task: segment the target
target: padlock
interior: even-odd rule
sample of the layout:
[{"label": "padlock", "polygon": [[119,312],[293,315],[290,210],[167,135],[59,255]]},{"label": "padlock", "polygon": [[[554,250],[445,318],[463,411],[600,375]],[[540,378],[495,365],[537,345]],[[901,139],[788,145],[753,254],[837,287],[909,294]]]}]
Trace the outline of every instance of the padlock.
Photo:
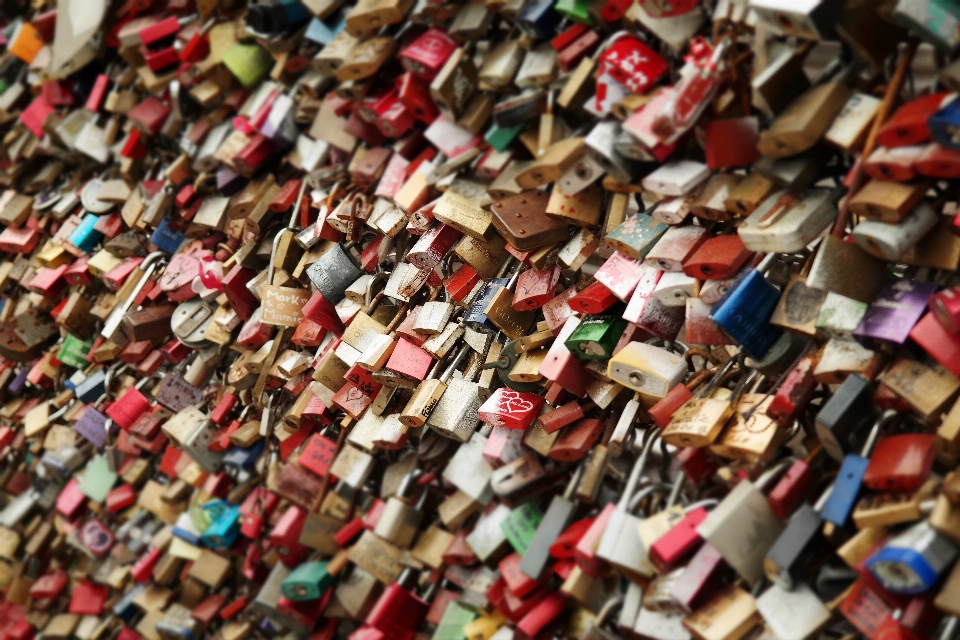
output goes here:
[{"label": "padlock", "polygon": [[793,253],[801,250],[830,224],[837,215],[833,194],[820,190],[810,190],[800,200],[785,192],[777,192],[769,196],[743,223],[738,229],[738,234],[748,249],[760,252]]},{"label": "padlock", "polygon": [[710,317],[726,333],[736,340],[749,355],[762,356],[780,336],[780,331],[772,327],[768,321],[779,299],[779,291],[762,275],[773,258],[769,256],[755,269],[748,269],[740,275],[736,282],[717,302],[711,310]]},{"label": "padlock", "polygon": [[886,589],[894,593],[903,594],[920,593],[929,589],[939,576],[956,557],[958,552],[957,546],[935,532],[926,521],[921,521],[892,538],[878,551],[867,560],[867,566],[873,575]]},{"label": "padlock", "polygon": [[754,584],[763,576],[763,562],[765,556],[782,532],[784,525],[772,512],[762,491],[776,476],[779,471],[778,467],[773,467],[757,480],[756,484],[743,479],[721,501],[697,528],[697,533],[718,550],[727,562],[749,583]]},{"label": "padlock", "polygon": [[631,342],[609,360],[607,374],[610,378],[629,388],[651,397],[662,398],[687,374],[687,364],[683,358],[664,349],[637,342]]},{"label": "padlock", "polygon": [[809,90],[792,102],[786,110],[780,113],[769,129],[761,133],[758,148],[764,157],[776,159],[797,155],[811,148],[823,137],[833,120],[848,100],[851,92],[843,80],[832,80]]},{"label": "padlock", "polygon": [[602,535],[596,548],[596,557],[610,563],[616,567],[631,580],[638,581],[646,577],[647,552],[638,538],[636,523],[640,520],[629,512],[629,506],[641,474],[649,456],[650,450],[658,438],[656,434],[648,434],[642,452],[633,466],[622,496],[601,530]]},{"label": "padlock", "polygon": [[[862,480],[870,461],[866,458],[875,444],[877,435],[884,423],[888,422],[895,416],[895,412],[889,410],[874,424],[862,450],[862,455],[848,454],[844,457],[839,476],[822,509],[822,515],[823,519],[840,527],[845,526],[862,489]],[[824,447],[829,452],[830,448]]]},{"label": "padlock", "polygon": [[923,202],[912,212],[895,224],[884,223],[874,220],[864,220],[854,228],[853,236],[858,245],[865,251],[885,260],[896,260],[902,256],[936,225],[937,215],[927,203]]}]

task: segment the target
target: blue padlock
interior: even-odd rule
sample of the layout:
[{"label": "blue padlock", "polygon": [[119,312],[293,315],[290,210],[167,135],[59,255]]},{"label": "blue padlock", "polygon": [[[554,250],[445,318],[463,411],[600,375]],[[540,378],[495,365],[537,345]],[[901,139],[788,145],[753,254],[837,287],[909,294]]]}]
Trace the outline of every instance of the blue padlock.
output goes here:
[{"label": "blue padlock", "polygon": [[172,255],[177,252],[185,237],[182,233],[172,230],[169,226],[168,220],[164,218],[151,236],[150,241],[160,249]]},{"label": "blue padlock", "polygon": [[332,21],[328,23],[320,20],[315,17],[312,19],[304,35],[305,39],[312,41],[324,46],[330,43],[335,36],[346,27],[346,15],[342,12],[335,15]]},{"label": "blue padlock", "polygon": [[104,394],[107,375],[105,369],[99,369],[88,376],[80,383],[76,385],[75,392],[77,399],[86,404],[94,402]]},{"label": "blue padlock", "polygon": [[928,118],[927,124],[934,141],[943,146],[955,150],[960,150],[960,101],[955,99]]},{"label": "blue padlock", "polygon": [[99,219],[98,216],[88,213],[83,218],[80,223],[68,237],[68,241],[79,249],[85,252],[90,252],[104,237],[102,233],[94,230],[94,227]]},{"label": "blue padlock", "polygon": [[821,515],[824,520],[830,522],[839,527],[845,527],[860,496],[862,488],[862,481],[870,462],[869,456],[882,426],[897,415],[895,411],[888,410],[874,425],[860,455],[850,453],[845,456],[831,491],[823,507]]},{"label": "blue padlock", "polygon": [[516,16],[514,23],[523,34],[537,40],[552,36],[563,16],[554,8],[554,0],[531,0],[524,5]]},{"label": "blue padlock", "polygon": [[496,333],[497,329],[485,314],[485,310],[494,297],[502,287],[506,287],[509,283],[509,279],[505,278],[494,278],[486,281],[473,303],[471,307],[464,317],[464,325],[472,330],[490,334]]},{"label": "blue padlock", "polygon": [[921,521],[893,537],[867,561],[866,566],[886,590],[899,594],[918,594],[927,591],[935,584],[942,573],[952,565],[958,554],[957,545],[940,535],[932,528],[927,520]]},{"label": "blue padlock", "polygon": [[114,604],[112,608],[112,613],[118,618],[125,623],[129,623],[140,613],[140,609],[133,603],[146,588],[147,585],[136,583],[133,587],[125,592]]},{"label": "blue padlock", "polygon": [[248,448],[233,447],[225,454],[222,461],[224,465],[238,467],[244,469],[251,469],[261,455],[265,447],[265,441],[261,440]]},{"label": "blue padlock", "polygon": [[[709,316],[726,334],[739,343],[748,356],[761,358],[781,336],[782,331],[768,322],[780,299],[780,291],[764,277],[762,271],[764,264],[756,269],[749,269],[739,277],[732,287],[723,295],[713,307]],[[765,263],[772,259],[772,255],[763,262]]]},{"label": "blue padlock", "polygon": [[182,539],[195,546],[200,546],[202,542],[202,533],[193,519],[189,511],[184,511],[177,519],[173,527],[172,532],[175,536]]},{"label": "blue padlock", "polygon": [[233,545],[240,533],[239,507],[231,506],[220,511],[207,528],[202,532],[201,541],[207,547],[213,549],[226,549]]}]

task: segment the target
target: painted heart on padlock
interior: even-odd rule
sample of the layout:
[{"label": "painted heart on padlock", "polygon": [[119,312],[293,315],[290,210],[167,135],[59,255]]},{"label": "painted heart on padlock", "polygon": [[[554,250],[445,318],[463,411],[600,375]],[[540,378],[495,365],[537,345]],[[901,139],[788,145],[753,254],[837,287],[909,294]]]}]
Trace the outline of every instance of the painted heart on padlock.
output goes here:
[{"label": "painted heart on padlock", "polygon": [[534,404],[529,400],[524,399],[519,392],[508,390],[501,390],[498,406],[498,412],[510,414],[519,413],[525,413],[530,411],[534,408]]}]

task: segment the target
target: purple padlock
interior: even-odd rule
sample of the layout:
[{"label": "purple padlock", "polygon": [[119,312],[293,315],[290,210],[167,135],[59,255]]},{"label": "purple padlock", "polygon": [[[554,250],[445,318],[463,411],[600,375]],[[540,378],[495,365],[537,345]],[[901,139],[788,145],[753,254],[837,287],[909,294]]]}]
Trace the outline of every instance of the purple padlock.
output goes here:
[{"label": "purple padlock", "polygon": [[99,449],[103,449],[106,443],[107,436],[106,429],[106,425],[108,418],[103,414],[92,407],[88,407],[74,425],[74,429]]},{"label": "purple padlock", "polygon": [[936,283],[901,279],[888,281],[871,303],[853,334],[857,340],[869,347],[877,347],[886,342],[902,345],[907,339],[911,330],[923,314],[926,308],[928,299],[937,289]]}]

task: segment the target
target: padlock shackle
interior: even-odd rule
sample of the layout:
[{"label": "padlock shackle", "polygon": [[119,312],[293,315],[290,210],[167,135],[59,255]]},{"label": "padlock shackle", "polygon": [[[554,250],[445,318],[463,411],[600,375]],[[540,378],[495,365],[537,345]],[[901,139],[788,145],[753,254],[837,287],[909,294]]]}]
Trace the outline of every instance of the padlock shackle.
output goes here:
[{"label": "padlock shackle", "polygon": [[170,255],[164,251],[155,251],[148,255],[139,265],[139,269],[143,270],[143,274],[134,289],[128,297],[110,313],[101,332],[101,336],[109,340],[112,337],[119,327],[123,317],[130,308],[137,297],[150,278],[157,267],[157,263]]},{"label": "padlock shackle", "polygon": [[755,404],[747,410],[740,414],[745,421],[750,419],[754,412],[762,405],[765,400],[773,394],[781,387],[788,377],[796,368],[802,359],[808,355],[809,345],[800,352],[790,366],[784,370],[777,380],[765,393],[763,397]]},{"label": "padlock shackle", "polygon": [[835,486],[835,482],[833,482],[825,489],[814,505],[813,508],[817,513],[821,513],[829,498],[832,493]]},{"label": "padlock shackle", "polygon": [[797,460],[791,456],[782,460],[759,476],[753,484],[757,490],[763,492],[778,476]]},{"label": "padlock shackle", "polygon": [[777,258],[778,254],[772,252],[765,255],[765,256],[755,268],[757,272],[763,275],[770,269]]},{"label": "padlock shackle", "polygon": [[261,417],[259,432],[261,437],[266,437],[269,433],[270,425],[272,421],[272,410],[274,397],[276,394],[272,393],[268,395],[267,405],[263,410]]},{"label": "padlock shackle", "polygon": [[960,637],[960,618],[954,616],[950,616],[945,619],[943,629],[938,637],[938,640],[956,640],[956,638]]},{"label": "padlock shackle", "polygon": [[692,399],[697,399],[709,396],[719,385],[723,378],[729,371],[736,362],[736,358],[731,358],[698,392],[694,395]]},{"label": "padlock shackle", "polygon": [[686,475],[682,472],[678,472],[673,484],[665,508],[668,509],[672,508],[676,504],[686,480]]},{"label": "padlock shackle", "polygon": [[469,345],[464,345],[450,364],[441,376],[439,381],[446,383],[452,375],[456,368],[461,362],[466,355],[469,349]]},{"label": "padlock shackle", "polygon": [[655,434],[652,430],[647,432],[649,435],[639,456],[632,469],[623,493],[617,505],[618,510],[626,511],[631,502],[632,495],[635,491],[642,472],[645,466],[654,442],[660,438],[659,429]]},{"label": "padlock shackle", "polygon": [[869,457],[879,435],[881,429],[891,422],[899,413],[892,409],[887,409],[878,419],[871,429],[861,451],[861,457],[865,458]]},{"label": "padlock shackle", "polygon": [[563,494],[563,499],[570,501],[576,489],[579,484],[584,472],[585,462],[582,462],[577,466],[575,471],[567,485]]},{"label": "padlock shackle", "polygon": [[709,498],[692,503],[684,507],[684,512],[689,513],[699,508],[708,509],[715,507],[720,503],[720,500],[713,498]]},{"label": "padlock shackle", "polygon": [[624,599],[624,595],[621,593],[618,594],[608,599],[601,608],[594,623],[597,628],[602,627],[608,620],[613,612],[619,607],[623,605]]}]

